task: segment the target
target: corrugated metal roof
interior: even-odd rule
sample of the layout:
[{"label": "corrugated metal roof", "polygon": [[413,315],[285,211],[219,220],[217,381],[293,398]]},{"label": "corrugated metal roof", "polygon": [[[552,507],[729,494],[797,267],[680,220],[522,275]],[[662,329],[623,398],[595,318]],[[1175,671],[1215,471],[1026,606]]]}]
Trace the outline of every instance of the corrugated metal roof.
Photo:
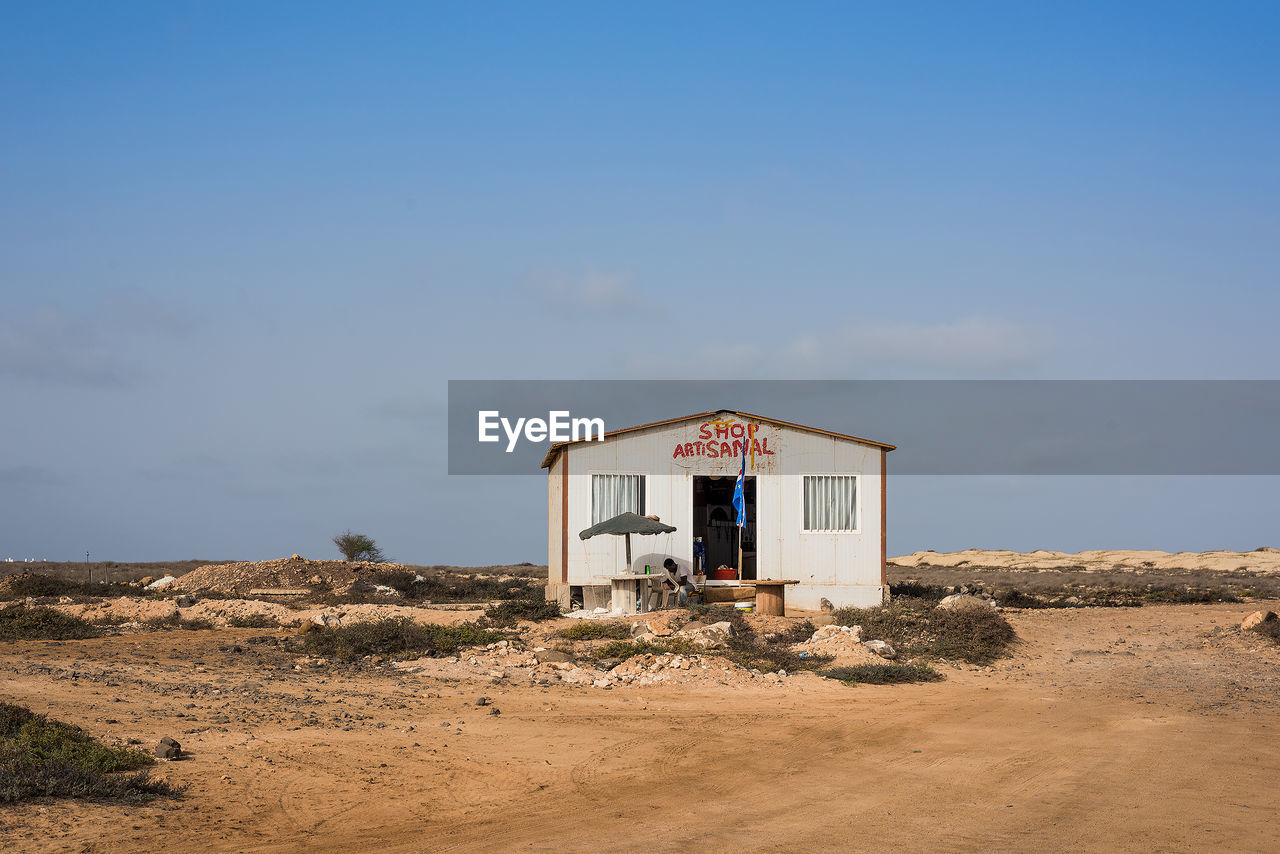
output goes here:
[{"label": "corrugated metal roof", "polygon": [[[621,429],[605,433],[605,439],[628,433],[722,415],[733,415],[749,420],[757,421],[854,442],[883,449],[889,452],[897,448],[893,445],[849,435],[734,410],[721,409],[708,411]],[[554,443],[550,447],[541,465],[542,468],[550,468],[561,449],[573,444],[594,440],[581,439],[569,442]]]}]

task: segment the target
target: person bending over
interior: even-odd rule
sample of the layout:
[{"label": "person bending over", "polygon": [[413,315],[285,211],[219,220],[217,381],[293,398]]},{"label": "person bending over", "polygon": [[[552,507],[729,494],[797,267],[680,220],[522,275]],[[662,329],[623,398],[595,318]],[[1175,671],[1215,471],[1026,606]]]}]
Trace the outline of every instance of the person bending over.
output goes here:
[{"label": "person bending over", "polygon": [[692,572],[688,567],[678,564],[672,558],[667,558],[663,565],[668,572],[669,579],[663,583],[667,590],[673,589],[670,579],[674,578],[679,592],[678,601],[681,606],[685,606],[688,601],[688,596],[696,590],[693,580]]}]

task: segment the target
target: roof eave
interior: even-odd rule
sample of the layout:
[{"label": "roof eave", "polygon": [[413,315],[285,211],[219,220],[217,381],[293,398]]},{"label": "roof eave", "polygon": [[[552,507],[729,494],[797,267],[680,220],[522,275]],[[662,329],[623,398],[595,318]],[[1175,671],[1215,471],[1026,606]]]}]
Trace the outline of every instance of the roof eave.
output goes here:
[{"label": "roof eave", "polygon": [[[602,440],[622,434],[723,414],[730,414],[807,432],[815,433],[880,448],[887,452],[897,449],[894,445],[790,422],[730,409],[718,409],[615,430],[604,433]],[[570,445],[589,440],[579,439],[574,441],[551,444],[540,467],[546,469],[551,467],[560,451]]]}]

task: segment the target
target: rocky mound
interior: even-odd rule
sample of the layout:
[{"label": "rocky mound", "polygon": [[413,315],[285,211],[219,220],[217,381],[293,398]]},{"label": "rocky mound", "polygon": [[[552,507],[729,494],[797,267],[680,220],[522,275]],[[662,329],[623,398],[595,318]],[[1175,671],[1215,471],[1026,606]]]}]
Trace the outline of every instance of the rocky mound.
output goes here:
[{"label": "rocky mound", "polygon": [[848,666],[858,664],[867,664],[880,663],[881,655],[875,652],[862,641],[861,628],[857,626],[849,627],[834,625],[827,625],[818,629],[808,641],[792,645],[793,651],[805,654],[829,656],[833,658],[830,666]]},{"label": "rocky mound", "polygon": [[357,582],[366,582],[377,574],[405,568],[402,564],[334,561],[313,561],[294,555],[286,559],[256,562],[242,562],[202,566],[180,577],[173,584],[174,588],[192,592],[209,591],[234,595],[245,595],[254,590],[283,590],[326,589],[340,594],[348,591]]}]

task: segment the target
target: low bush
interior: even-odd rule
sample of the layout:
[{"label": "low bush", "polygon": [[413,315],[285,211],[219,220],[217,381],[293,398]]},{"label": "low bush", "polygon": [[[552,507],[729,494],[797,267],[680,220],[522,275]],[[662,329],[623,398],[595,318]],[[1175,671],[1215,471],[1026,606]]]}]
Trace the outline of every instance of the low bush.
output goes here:
[{"label": "low bush", "polygon": [[811,622],[805,621],[793,625],[784,631],[765,637],[759,635],[742,612],[734,608],[717,608],[713,607],[702,619],[729,622],[733,629],[733,633],[724,649],[716,650],[713,654],[721,656],[742,667],[763,672],[815,670],[827,664],[833,659],[829,656],[814,654],[802,655],[790,649],[792,645],[809,639],[815,630]]},{"label": "low bush", "polygon": [[1218,602],[1236,603],[1240,601],[1239,597],[1229,590],[1164,587],[1152,587],[1142,594],[1145,600],[1154,603],[1187,604],[1204,604]]},{"label": "low bush", "polygon": [[175,629],[188,630],[210,630],[216,627],[210,620],[199,618],[184,618],[179,611],[169,616],[151,618],[140,623],[142,627],[151,630],[171,630]]},{"label": "low bush", "polygon": [[77,597],[97,597],[136,594],[138,589],[123,583],[88,583],[35,573],[26,573],[0,579],[0,594],[7,598],[44,597],[72,596]]},{"label": "low bush", "polygon": [[88,620],[93,626],[108,627],[117,627],[131,622],[130,618],[120,615],[103,615],[96,616]]},{"label": "low bush", "polygon": [[974,664],[987,664],[1003,655],[1016,638],[1016,633],[1006,620],[994,609],[982,608],[946,609],[926,604],[916,605],[896,603],[884,607],[863,609],[841,608],[832,613],[838,625],[861,626],[863,640],[883,640],[891,644],[899,653],[908,657],[961,660]]},{"label": "low bush", "polygon": [[263,614],[253,614],[242,616],[233,616],[228,619],[228,626],[232,628],[277,628],[281,625],[276,618]]},{"label": "low bush", "polygon": [[906,597],[937,601],[949,595],[948,589],[939,585],[926,584],[913,580],[889,584],[891,598]]},{"label": "low bush", "polygon": [[585,640],[612,640],[625,639],[630,636],[630,627],[624,623],[601,622],[580,620],[575,624],[560,630],[556,633],[558,637],[576,641]]},{"label": "low bush", "polygon": [[927,648],[930,655],[942,658],[963,660],[975,664],[987,664],[1004,654],[1009,645],[1016,639],[1016,634],[1010,624],[995,609],[983,608],[962,609],[933,609],[929,625],[933,638]]},{"label": "low bush", "polygon": [[1015,589],[1002,591],[995,596],[996,600],[1001,606],[1026,609],[1041,609],[1053,607],[1050,603],[1043,599],[1027,594]]},{"label": "low bush", "polygon": [[101,636],[102,629],[79,618],[70,616],[48,607],[28,607],[18,604],[0,609],[0,640],[17,640],[24,639],[57,640],[82,639]]},{"label": "low bush", "polygon": [[819,671],[819,675],[852,684],[892,684],[942,681],[942,675],[927,665],[886,662],[828,669]]},{"label": "low bush", "polygon": [[829,663],[833,657],[819,654],[802,654],[792,650],[789,642],[766,642],[753,632],[738,631],[729,641],[727,649],[714,652],[742,667],[763,672],[815,670]]},{"label": "low bush", "polygon": [[808,641],[816,631],[816,627],[808,620],[802,620],[792,624],[783,631],[773,634],[769,639],[769,643],[780,644],[796,644]]},{"label": "low bush", "polygon": [[1273,619],[1260,623],[1252,628],[1252,630],[1277,643],[1280,643],[1280,620]]},{"label": "low bush", "polygon": [[411,601],[427,601],[444,603],[457,602],[477,602],[512,599],[528,599],[543,595],[544,583],[537,579],[486,577],[456,573],[440,573],[434,572],[424,575],[408,570],[389,570],[375,575],[370,579],[373,583],[394,589],[404,598]]},{"label": "low bush", "polygon": [[76,797],[143,801],[158,795],[179,795],[184,788],[148,778],[147,772],[126,773],[152,764],[155,760],[143,751],[105,746],[79,728],[35,714],[27,708],[0,702],[0,802],[11,802],[34,797]]},{"label": "low bush", "polygon": [[635,641],[615,640],[593,651],[592,655],[596,660],[611,659],[625,660],[638,655],[652,654],[656,655],[667,653],[689,655],[704,653],[704,649],[694,644],[686,638],[658,638],[652,641],[640,640]]},{"label": "low bush", "polygon": [[711,623],[724,621],[735,622],[741,622],[742,613],[731,604],[714,603],[716,604],[705,604],[689,605],[688,610],[690,615],[704,623]]},{"label": "low bush", "polygon": [[538,590],[533,596],[502,601],[490,606],[485,612],[484,618],[486,625],[493,627],[512,627],[520,620],[535,622],[562,617],[559,604],[545,601],[542,591]]},{"label": "low bush", "polygon": [[402,659],[446,655],[465,647],[490,644],[506,638],[503,634],[487,630],[474,622],[451,625],[420,625],[407,617],[336,627],[323,627],[309,623],[301,637],[302,648],[318,656],[348,660],[370,655],[382,655]]}]

